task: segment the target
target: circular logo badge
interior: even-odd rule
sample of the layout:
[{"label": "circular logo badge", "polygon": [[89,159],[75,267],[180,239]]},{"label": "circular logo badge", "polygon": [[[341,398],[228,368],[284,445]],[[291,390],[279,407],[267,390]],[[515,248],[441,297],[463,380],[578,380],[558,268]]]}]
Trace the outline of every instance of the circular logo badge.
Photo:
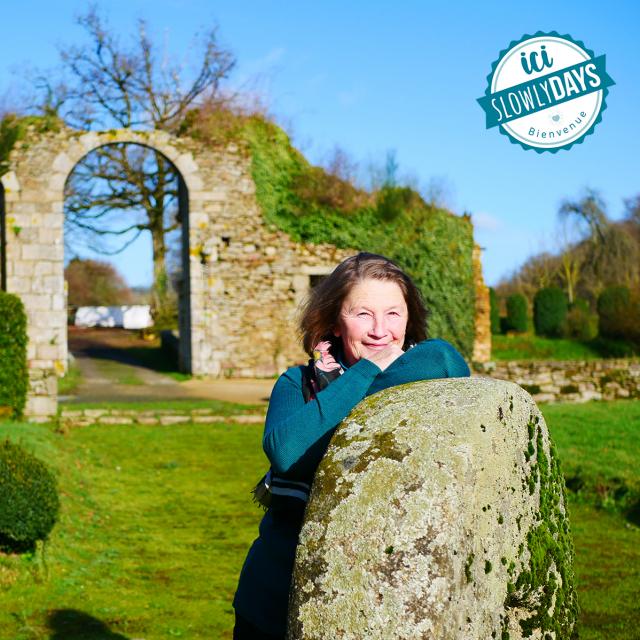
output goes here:
[{"label": "circular logo badge", "polygon": [[521,40],[512,42],[493,64],[485,95],[477,100],[485,112],[487,129],[496,127],[514,143],[541,153],[545,151],[556,152],[582,142],[586,136],[592,133],[606,106],[608,87],[615,84],[605,70],[606,55],[597,56],[581,42],[555,32],[545,33],[539,32],[534,35],[525,35]]}]

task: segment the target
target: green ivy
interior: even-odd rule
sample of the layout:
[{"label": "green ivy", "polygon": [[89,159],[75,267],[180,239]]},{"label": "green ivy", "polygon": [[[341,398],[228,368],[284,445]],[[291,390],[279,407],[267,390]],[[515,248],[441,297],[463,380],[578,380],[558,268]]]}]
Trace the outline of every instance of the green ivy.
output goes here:
[{"label": "green ivy", "polygon": [[61,120],[57,117],[53,115],[35,116],[18,116],[14,114],[7,114],[0,121],[0,176],[7,172],[9,166],[8,162],[10,153],[18,142],[23,139],[29,127],[33,127],[37,132],[42,133],[55,131],[59,131],[62,126]]},{"label": "green ivy", "polygon": [[385,186],[366,204],[353,211],[340,210],[300,196],[297,187],[314,169],[292,145],[286,133],[272,123],[260,118],[248,119],[242,135],[250,146],[256,195],[267,223],[288,233],[296,242],[329,243],[341,248],[350,248],[382,254],[399,263],[413,278],[420,289],[430,312],[429,336],[448,339],[467,357],[471,356],[474,338],[474,312],[475,294],[472,265],[473,231],[469,218],[456,216],[447,211],[428,205],[416,192],[406,187]]}]

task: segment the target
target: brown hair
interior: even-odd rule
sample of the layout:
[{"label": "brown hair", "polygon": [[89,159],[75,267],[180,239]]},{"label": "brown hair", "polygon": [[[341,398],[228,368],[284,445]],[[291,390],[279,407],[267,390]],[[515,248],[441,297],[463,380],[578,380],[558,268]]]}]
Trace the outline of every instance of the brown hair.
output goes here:
[{"label": "brown hair", "polygon": [[306,302],[302,309],[299,324],[303,347],[310,356],[316,344],[323,340],[330,340],[335,347],[341,346],[341,339],[334,336],[332,331],[337,322],[342,304],[354,285],[368,278],[395,282],[401,288],[408,310],[408,320],[403,348],[426,339],[427,331],[427,312],[419,290],[408,275],[395,263],[387,258],[376,254],[363,252],[348,258],[338,265],[331,274],[322,280],[312,289]]}]

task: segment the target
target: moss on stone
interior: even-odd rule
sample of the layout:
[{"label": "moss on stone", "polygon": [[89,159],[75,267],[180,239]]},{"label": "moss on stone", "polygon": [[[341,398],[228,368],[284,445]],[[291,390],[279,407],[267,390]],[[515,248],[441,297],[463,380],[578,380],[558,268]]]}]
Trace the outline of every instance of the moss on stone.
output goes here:
[{"label": "moss on stone", "polygon": [[7,172],[9,166],[8,161],[11,152],[19,141],[23,140],[29,128],[32,128],[38,133],[58,132],[63,126],[63,122],[55,115],[33,116],[18,116],[14,114],[7,114],[0,121],[0,176]]},{"label": "moss on stone", "polygon": [[532,615],[519,621],[524,637],[530,637],[535,630],[551,634],[557,640],[569,640],[572,635],[578,612],[573,572],[573,545],[569,529],[564,492],[564,483],[554,448],[549,439],[547,455],[542,425],[537,415],[531,415],[528,425],[531,457],[536,459],[531,465],[527,482],[531,495],[537,490],[539,494],[539,507],[534,519],[534,524],[527,534],[528,565],[519,573],[514,583],[509,583],[505,601],[505,608],[523,605]]},{"label": "moss on stone", "polygon": [[472,581],[472,575],[471,570],[474,560],[475,555],[471,552],[468,556],[464,566],[465,576],[468,583]]}]

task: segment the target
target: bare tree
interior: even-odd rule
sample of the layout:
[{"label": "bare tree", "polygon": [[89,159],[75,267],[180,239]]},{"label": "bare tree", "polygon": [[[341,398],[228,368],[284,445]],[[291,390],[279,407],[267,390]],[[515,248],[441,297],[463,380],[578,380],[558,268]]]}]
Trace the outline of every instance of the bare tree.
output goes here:
[{"label": "bare tree", "polygon": [[634,235],[639,243],[640,241],[640,195],[636,195],[635,197],[627,199],[624,202],[626,211],[624,221],[627,226]]},{"label": "bare tree", "polygon": [[178,176],[172,164],[162,155],[146,147],[129,144],[114,144],[102,147],[87,155],[75,168],[65,186],[65,244],[68,251],[81,244],[98,253],[113,255],[120,253],[136,241],[142,233],[149,232],[152,238],[153,272],[152,307],[157,315],[171,304],[166,260],[170,236],[181,229],[178,205]]},{"label": "bare tree", "polygon": [[159,51],[149,36],[146,21],[138,21],[137,36],[129,47],[122,44],[93,7],[85,14],[78,17],[77,22],[86,32],[90,42],[82,46],[73,46],[61,50],[62,76],[54,83],[46,76],[40,76],[41,105],[58,114],[67,124],[81,128],[140,127],[173,131],[178,127],[188,112],[198,106],[200,102],[219,95],[222,81],[228,77],[236,62],[231,53],[219,45],[216,28],[211,29],[202,36],[198,64],[193,74],[183,65],[169,63],[169,53]]},{"label": "bare tree", "polygon": [[[129,45],[124,45],[94,9],[77,18],[89,39],[86,44],[61,50],[61,74],[40,78],[40,112],[58,115],[68,126],[84,129],[132,128],[165,130],[176,133],[187,116],[202,105],[222,104],[230,98],[223,95],[221,84],[229,75],[235,64],[232,54],[219,44],[216,28],[211,29],[202,36],[195,70],[170,62],[171,57],[159,50],[149,35],[146,23],[140,20],[136,36]],[[152,304],[155,317],[163,315],[163,308],[168,303],[167,234],[175,233],[179,228],[177,197],[179,177],[173,165],[157,151],[143,147],[119,144],[100,147],[80,162],[66,184],[65,228],[69,244],[80,240],[95,251],[109,255],[121,252],[143,233],[149,232],[152,236],[154,275]]]},{"label": "bare tree", "polygon": [[575,300],[577,288],[581,274],[581,270],[585,257],[585,252],[580,243],[580,237],[576,235],[577,229],[569,218],[565,215],[560,218],[556,237],[559,259],[559,276],[562,281],[566,291],[569,303],[572,304]]},{"label": "bare tree", "polygon": [[584,267],[582,274],[587,289],[596,297],[603,287],[602,265],[606,258],[606,250],[605,243],[610,227],[610,222],[606,212],[606,204],[598,191],[591,189],[586,189],[584,194],[579,200],[564,200],[560,207],[558,214],[561,223],[573,226],[576,249],[579,245],[583,251]]},{"label": "bare tree", "polygon": [[602,197],[599,192],[593,189],[586,189],[584,196],[578,200],[565,200],[561,205],[559,211],[560,219],[565,219],[572,218],[578,221],[578,224],[582,226],[584,237],[588,238],[594,243],[603,242],[606,230],[609,225],[609,221],[606,212],[606,206]]}]

